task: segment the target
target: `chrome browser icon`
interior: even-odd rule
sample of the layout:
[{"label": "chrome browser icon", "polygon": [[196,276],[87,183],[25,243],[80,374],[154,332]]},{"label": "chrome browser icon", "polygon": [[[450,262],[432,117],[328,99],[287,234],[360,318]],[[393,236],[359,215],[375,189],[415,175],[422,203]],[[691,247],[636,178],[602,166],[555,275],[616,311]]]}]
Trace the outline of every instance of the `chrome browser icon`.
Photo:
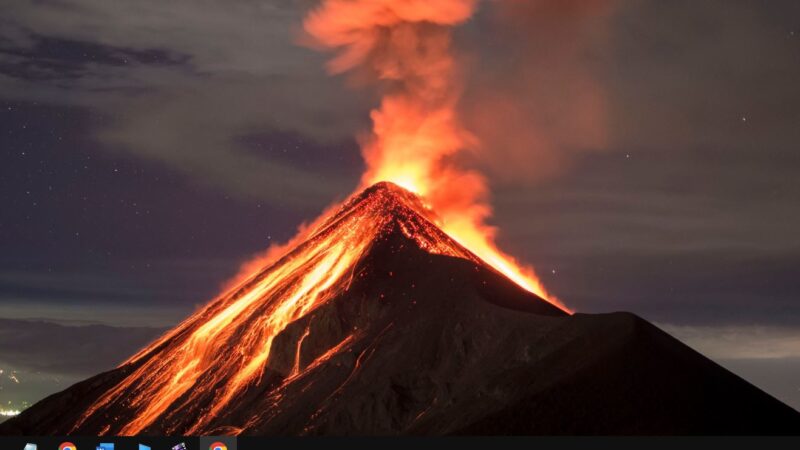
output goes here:
[{"label": "chrome browser icon", "polygon": [[59,445],[59,450],[77,450],[77,449],[76,445],[70,442],[64,442]]},{"label": "chrome browser icon", "polygon": [[216,442],[212,444],[211,444],[209,448],[209,450],[228,450],[227,446],[224,443],[220,442]]}]

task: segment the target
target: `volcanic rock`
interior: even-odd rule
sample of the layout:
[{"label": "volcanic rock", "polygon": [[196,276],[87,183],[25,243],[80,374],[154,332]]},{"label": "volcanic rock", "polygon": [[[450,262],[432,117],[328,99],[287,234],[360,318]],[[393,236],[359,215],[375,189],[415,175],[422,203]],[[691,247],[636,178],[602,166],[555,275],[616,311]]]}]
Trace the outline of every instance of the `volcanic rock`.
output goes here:
[{"label": "volcanic rock", "polygon": [[254,377],[224,400],[231,379],[241,372],[253,355],[239,355],[266,322],[258,322],[303,279],[289,274],[280,279],[283,285],[239,311],[220,338],[204,345],[201,358],[211,361],[197,377],[151,421],[143,422],[136,434],[350,435],[669,434],[800,434],[800,414],[632,313],[569,314],[516,285],[442,232],[418,198],[396,186],[381,182],[349,200],[303,244],[187,320],[149,348],[116,369],[98,375],[43,400],[0,426],[1,434],[52,435],[87,435],[131,433],[130,424],[157,398],[149,396],[165,370],[179,388],[181,367],[156,365],[160,361],[182,361],[177,355],[200,329],[286,264],[296,264],[304,274],[327,253],[305,259],[303,254],[332,235],[344,240],[344,230],[369,230],[360,235],[370,240],[346,271],[347,275],[320,293],[308,310],[279,327],[269,342],[269,355]]}]

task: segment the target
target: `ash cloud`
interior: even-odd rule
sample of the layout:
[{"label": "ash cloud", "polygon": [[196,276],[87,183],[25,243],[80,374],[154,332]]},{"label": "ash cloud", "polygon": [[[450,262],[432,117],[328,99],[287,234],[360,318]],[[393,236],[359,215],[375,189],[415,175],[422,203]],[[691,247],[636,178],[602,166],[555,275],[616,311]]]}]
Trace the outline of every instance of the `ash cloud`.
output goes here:
[{"label": "ash cloud", "polygon": [[589,1],[571,0],[558,2],[544,1],[511,0],[486,2],[477,26],[465,33],[461,47],[465,50],[469,68],[468,84],[462,110],[467,126],[478,137],[477,163],[489,171],[495,183],[522,184],[536,183],[563,173],[583,153],[607,150],[609,121],[607,92],[600,68],[608,56],[610,42],[609,28],[616,3],[609,0]]}]

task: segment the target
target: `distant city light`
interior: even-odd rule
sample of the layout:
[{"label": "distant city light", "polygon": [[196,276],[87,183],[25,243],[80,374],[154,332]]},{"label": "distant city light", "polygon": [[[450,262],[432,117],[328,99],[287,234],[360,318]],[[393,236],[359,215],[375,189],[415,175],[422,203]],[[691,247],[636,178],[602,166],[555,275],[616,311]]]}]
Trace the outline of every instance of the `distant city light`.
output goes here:
[{"label": "distant city light", "polygon": [[17,410],[12,410],[0,409],[0,416],[9,417],[11,417],[19,415],[21,411]]}]

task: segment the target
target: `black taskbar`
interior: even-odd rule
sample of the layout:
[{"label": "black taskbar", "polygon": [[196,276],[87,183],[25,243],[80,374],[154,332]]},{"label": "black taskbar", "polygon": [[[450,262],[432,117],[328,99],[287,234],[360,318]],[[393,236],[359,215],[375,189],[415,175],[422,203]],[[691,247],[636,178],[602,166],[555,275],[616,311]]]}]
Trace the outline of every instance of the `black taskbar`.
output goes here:
[{"label": "black taskbar", "polygon": [[751,449],[755,446],[772,450],[788,449],[795,450],[800,449],[800,436],[766,436],[624,437],[378,437],[242,437],[220,436],[187,437],[0,437],[0,449],[5,450],[259,450],[264,449],[287,450],[317,449],[332,445],[346,445],[349,450],[367,449],[372,450],[421,450],[426,447],[439,450],[443,448],[461,448],[465,446],[489,446],[493,449],[590,449],[599,444],[617,450],[634,449],[638,450],[681,449],[744,448]]}]

